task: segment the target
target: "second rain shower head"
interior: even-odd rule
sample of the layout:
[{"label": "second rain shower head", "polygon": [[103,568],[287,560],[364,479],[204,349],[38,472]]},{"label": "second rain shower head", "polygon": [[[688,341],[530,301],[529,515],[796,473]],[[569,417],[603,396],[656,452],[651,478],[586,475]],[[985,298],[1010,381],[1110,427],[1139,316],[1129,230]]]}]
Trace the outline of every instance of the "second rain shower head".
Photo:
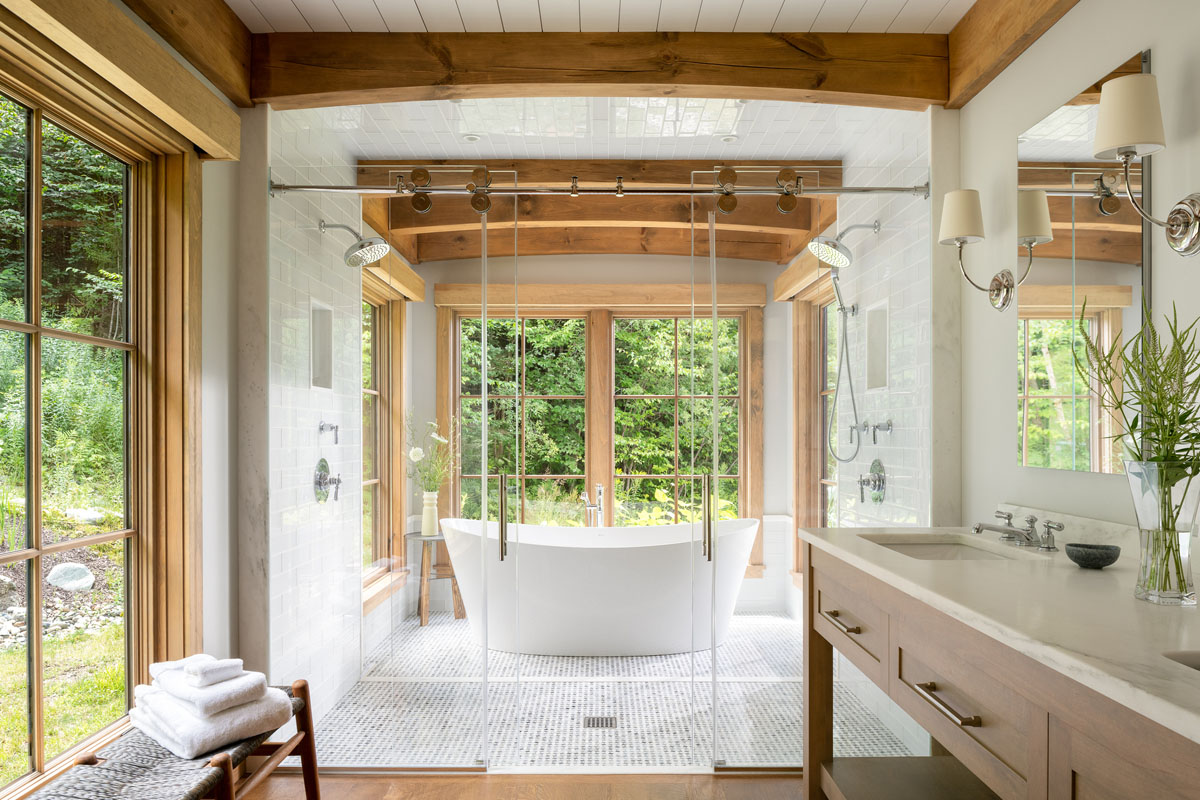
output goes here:
[{"label": "second rain shower head", "polygon": [[329,229],[335,228],[345,230],[353,235],[356,241],[347,248],[344,254],[344,263],[351,268],[362,268],[380,260],[388,254],[390,247],[386,241],[379,237],[362,237],[360,233],[347,225],[328,223],[322,220],[319,226],[320,232],[325,233]]},{"label": "second rain shower head", "polygon": [[876,219],[873,223],[853,225],[846,228],[839,233],[837,237],[817,236],[812,238],[807,245],[808,250],[821,261],[837,269],[849,268],[853,261],[852,251],[840,241],[851,231],[858,229],[871,229],[874,233],[878,233],[880,229],[880,221]]}]

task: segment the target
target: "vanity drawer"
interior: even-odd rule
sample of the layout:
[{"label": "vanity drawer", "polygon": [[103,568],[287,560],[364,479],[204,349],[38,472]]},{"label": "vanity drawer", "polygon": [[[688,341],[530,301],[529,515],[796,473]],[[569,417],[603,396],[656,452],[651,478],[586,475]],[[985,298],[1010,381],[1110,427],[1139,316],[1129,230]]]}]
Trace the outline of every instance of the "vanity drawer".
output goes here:
[{"label": "vanity drawer", "polygon": [[891,682],[888,694],[936,739],[1003,798],[1045,798],[1045,777],[1046,715],[1003,678],[1005,648],[985,646],[978,635],[942,637],[916,619],[900,621],[893,617]]},{"label": "vanity drawer", "polygon": [[888,615],[861,593],[851,590],[814,565],[814,628],[861,671],[882,688],[887,688]]}]

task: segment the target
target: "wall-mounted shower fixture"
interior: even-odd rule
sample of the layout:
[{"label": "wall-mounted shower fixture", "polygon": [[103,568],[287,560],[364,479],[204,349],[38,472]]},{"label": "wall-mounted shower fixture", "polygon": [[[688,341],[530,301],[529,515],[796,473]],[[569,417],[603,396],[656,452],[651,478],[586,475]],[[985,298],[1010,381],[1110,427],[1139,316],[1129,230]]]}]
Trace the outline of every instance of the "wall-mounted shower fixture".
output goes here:
[{"label": "wall-mounted shower fixture", "polygon": [[321,421],[319,425],[319,435],[331,431],[334,435],[334,445],[338,444],[338,435],[339,427],[338,425]]},{"label": "wall-mounted shower fixture", "polygon": [[832,402],[833,408],[837,407],[843,370],[846,372],[854,423],[853,427],[861,430],[857,439],[851,437],[855,445],[853,452],[844,457],[837,452],[835,440],[832,434],[833,415],[829,416],[826,426],[826,439],[829,452],[838,462],[847,463],[856,457],[861,447],[862,434],[867,430],[866,423],[860,423],[854,392],[852,373],[850,369],[847,335],[847,317],[857,315],[857,304],[846,306],[840,288],[840,270],[849,267],[853,262],[853,253],[841,241],[850,230],[869,229],[877,235],[882,227],[880,221],[876,220],[872,223],[851,225],[841,231],[837,237],[816,236],[807,245],[810,252],[820,260],[830,265],[832,282],[839,312],[840,330],[838,346],[838,368]]},{"label": "wall-mounted shower fixture", "polygon": [[865,475],[859,475],[858,482],[860,493],[860,503],[866,503],[866,492],[870,490],[872,503],[882,503],[885,497],[886,485],[886,475],[880,459],[875,459],[872,463],[869,472]]},{"label": "wall-mounted shower fixture", "polygon": [[893,425],[890,419],[885,422],[871,425],[870,428],[872,439],[872,444],[878,444],[877,436],[878,432],[882,432],[890,434],[893,430]]},{"label": "wall-mounted shower fixture", "polygon": [[329,499],[331,486],[333,490],[333,502],[338,501],[340,487],[342,480],[339,473],[336,477],[331,476],[329,465],[326,459],[322,458],[318,462],[315,469],[313,482],[315,498],[318,504],[323,504]]},{"label": "wall-mounted shower fixture", "polygon": [[354,268],[362,268],[380,260],[388,254],[390,247],[385,240],[379,237],[363,237],[360,232],[346,225],[326,222],[322,219],[319,224],[319,229],[323,235],[330,229],[342,229],[354,236],[356,241],[348,247],[344,254],[344,260],[347,266]]}]

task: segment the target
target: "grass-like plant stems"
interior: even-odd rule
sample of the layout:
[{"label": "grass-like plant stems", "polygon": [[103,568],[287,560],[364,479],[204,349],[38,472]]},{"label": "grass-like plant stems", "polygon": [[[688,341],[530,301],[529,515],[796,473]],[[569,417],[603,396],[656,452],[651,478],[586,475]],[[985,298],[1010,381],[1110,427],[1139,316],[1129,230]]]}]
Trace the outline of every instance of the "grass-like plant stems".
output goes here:
[{"label": "grass-like plant stems", "polygon": [[[1082,378],[1095,387],[1101,407],[1122,418],[1123,431],[1117,434],[1131,460],[1158,464],[1159,490],[1159,527],[1149,532],[1154,557],[1149,564],[1148,586],[1157,591],[1186,591],[1188,587],[1180,546],[1178,522],[1193,479],[1200,470],[1200,348],[1197,344],[1197,320],[1182,328],[1173,305],[1171,317],[1164,316],[1169,340],[1165,348],[1148,307],[1144,307],[1142,328],[1122,347],[1120,334],[1106,350],[1095,342],[1088,331],[1085,300],[1078,322],[1085,355],[1075,354],[1075,367]],[[1182,482],[1182,492],[1172,491]]]}]

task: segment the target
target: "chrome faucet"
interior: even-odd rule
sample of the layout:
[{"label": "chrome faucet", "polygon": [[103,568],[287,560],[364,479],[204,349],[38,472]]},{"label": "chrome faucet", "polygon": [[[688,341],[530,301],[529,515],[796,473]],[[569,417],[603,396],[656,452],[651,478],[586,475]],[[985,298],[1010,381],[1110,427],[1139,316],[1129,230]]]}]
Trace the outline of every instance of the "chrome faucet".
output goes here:
[{"label": "chrome faucet", "polygon": [[595,505],[591,503],[586,489],[582,492],[580,498],[584,506],[585,514],[585,527],[599,527],[601,523],[603,511],[603,484],[597,483],[595,486],[595,492],[596,500]]},{"label": "chrome faucet", "polygon": [[976,523],[971,529],[973,533],[978,534],[985,530],[1001,533],[1001,541],[1015,541],[1017,546],[1039,546],[1043,543],[1036,530],[1037,517],[1032,515],[1026,516],[1024,520],[1026,524],[1026,528],[1019,528],[1012,525],[1012,513],[997,511],[995,517],[1004,521],[1003,526],[986,523]]},{"label": "chrome faucet", "polygon": [[1043,522],[1044,532],[1038,547],[1039,551],[1048,552],[1054,552],[1058,551],[1055,541],[1054,533],[1063,531],[1065,526],[1061,523],[1047,520]]}]

